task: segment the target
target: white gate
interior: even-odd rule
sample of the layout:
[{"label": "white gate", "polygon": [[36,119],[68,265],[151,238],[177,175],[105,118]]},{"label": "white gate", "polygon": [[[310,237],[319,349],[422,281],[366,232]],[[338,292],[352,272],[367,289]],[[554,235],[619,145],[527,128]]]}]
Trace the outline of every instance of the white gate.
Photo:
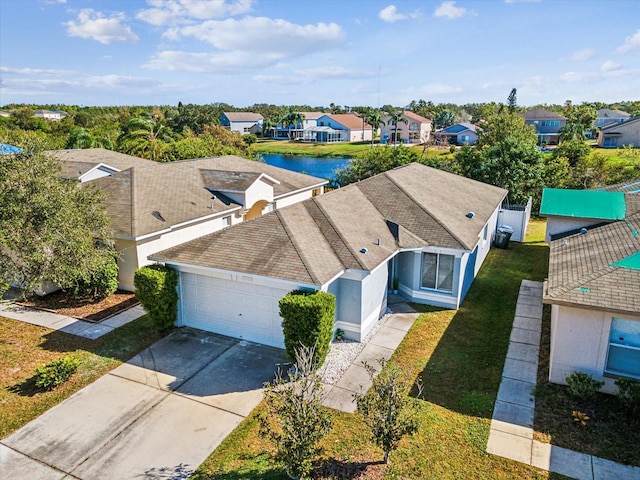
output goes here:
[{"label": "white gate", "polygon": [[530,197],[526,205],[503,205],[498,214],[498,225],[509,225],[514,231],[511,237],[511,241],[523,242],[526,232],[530,217],[532,205],[532,199]]}]

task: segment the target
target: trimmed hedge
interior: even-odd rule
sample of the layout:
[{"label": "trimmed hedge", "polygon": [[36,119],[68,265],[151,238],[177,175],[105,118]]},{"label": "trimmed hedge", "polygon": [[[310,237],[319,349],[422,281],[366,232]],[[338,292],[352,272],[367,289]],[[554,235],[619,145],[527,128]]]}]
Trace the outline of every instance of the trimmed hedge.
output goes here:
[{"label": "trimmed hedge", "polygon": [[335,296],[329,293],[320,291],[313,292],[294,290],[282,298],[279,303],[280,309],[280,315],[283,319],[282,323],[287,357],[295,363],[295,351],[301,344],[310,347],[315,347],[314,359],[313,363],[317,368],[325,361],[333,335],[333,329],[335,314]]},{"label": "trimmed hedge", "polygon": [[178,293],[177,295],[178,274],[174,269],[160,264],[146,266],[136,270],[134,277],[135,295],[140,301],[152,322],[158,329],[163,330],[171,328],[174,324],[177,317]]}]

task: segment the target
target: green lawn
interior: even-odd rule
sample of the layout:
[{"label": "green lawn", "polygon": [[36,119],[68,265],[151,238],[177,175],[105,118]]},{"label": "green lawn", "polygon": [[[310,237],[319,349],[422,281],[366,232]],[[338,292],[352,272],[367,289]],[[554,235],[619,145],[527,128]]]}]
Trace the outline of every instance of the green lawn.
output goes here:
[{"label": "green lawn", "polygon": [[[416,378],[422,377],[425,388],[423,399],[417,401],[421,407],[421,425],[418,434],[403,441],[400,449],[391,456],[391,464],[387,467],[375,463],[382,459],[382,452],[369,441],[366,428],[357,415],[334,412],[334,429],[322,443],[323,451],[315,478],[376,478],[449,479],[458,478],[503,479],[564,478],[522,464],[485,453],[493,407],[500,382],[521,279],[543,280],[547,271],[548,248],[539,237],[544,222],[534,220],[530,231],[537,232],[535,239],[526,244],[511,244],[508,250],[492,250],[459,311],[444,310],[420,305],[415,306],[423,312],[392,358]],[[272,463],[272,447],[258,436],[256,416],[262,411],[259,406],[212,454],[198,470],[194,479],[284,478],[282,468]]]},{"label": "green lawn", "polygon": [[[144,316],[94,341],[10,319],[0,317],[0,438],[5,437],[128,359],[163,336],[151,324],[148,318]],[[82,361],[78,370],[67,382],[48,392],[39,392],[35,387],[33,376],[36,367],[71,354],[75,355]]]},{"label": "green lawn", "polygon": [[[267,153],[297,155],[305,155],[319,157],[347,157],[351,158],[356,157],[361,153],[372,148],[371,142],[359,143],[350,143],[340,142],[324,144],[293,142],[285,140],[261,140],[251,146],[252,153]],[[447,157],[452,156],[448,149],[436,148],[430,147],[427,154],[431,156],[440,156]],[[409,147],[418,152],[422,153],[424,147],[420,146]],[[379,144],[374,144],[373,148],[379,147]]]}]

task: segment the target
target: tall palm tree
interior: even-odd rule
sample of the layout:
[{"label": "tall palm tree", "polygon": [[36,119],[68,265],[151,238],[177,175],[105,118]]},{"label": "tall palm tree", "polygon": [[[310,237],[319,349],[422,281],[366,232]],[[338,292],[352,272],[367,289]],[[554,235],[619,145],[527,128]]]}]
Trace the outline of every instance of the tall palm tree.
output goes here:
[{"label": "tall palm tree", "polygon": [[[365,115],[366,122],[371,125],[374,131],[378,130],[380,126],[386,125],[382,119],[383,117],[381,111],[377,109],[370,109]],[[374,136],[372,131],[371,146],[374,142]]]},{"label": "tall palm tree", "polygon": [[398,123],[402,122],[406,124],[407,120],[403,116],[404,111],[400,110],[397,110],[389,112],[390,118],[389,123],[394,126],[394,145],[396,145],[398,139],[397,135],[398,127]]},{"label": "tall palm tree", "polygon": [[569,122],[559,129],[558,135],[558,139],[560,143],[571,140],[580,141],[578,142],[585,140],[584,128],[582,124],[577,122]]},{"label": "tall palm tree", "polygon": [[289,131],[289,140],[292,140],[292,127],[296,127],[304,121],[304,116],[301,112],[297,112],[292,106],[283,118],[282,121],[283,126],[287,127]]},{"label": "tall palm tree", "polygon": [[124,152],[141,156],[155,161],[159,159],[166,146],[166,142],[172,141],[172,131],[161,121],[150,118],[136,117],[129,120],[121,126],[121,132],[117,141],[119,150]]}]

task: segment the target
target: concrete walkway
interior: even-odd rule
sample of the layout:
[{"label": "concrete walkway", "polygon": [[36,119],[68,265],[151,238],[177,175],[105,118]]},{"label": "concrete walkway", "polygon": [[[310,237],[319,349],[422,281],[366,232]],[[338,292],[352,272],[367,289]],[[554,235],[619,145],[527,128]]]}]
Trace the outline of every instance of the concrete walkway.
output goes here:
[{"label": "concrete walkway", "polygon": [[385,321],[384,325],[380,328],[335,384],[331,385],[325,385],[323,405],[345,412],[352,413],[357,409],[353,394],[368,390],[372,386],[372,381],[367,371],[363,366],[364,361],[379,371],[378,359],[382,358],[389,360],[396,349],[402,341],[419,315],[414,309],[409,306],[406,300],[399,296],[389,294],[388,299],[388,306],[392,312]]},{"label": "concrete walkway", "polygon": [[272,380],[278,365],[286,361],[284,351],[187,328],[181,328],[59,404],[0,442],[0,478],[37,480],[80,479],[85,480],[159,478],[186,479],[220,443],[261,401],[263,382]]},{"label": "concrete walkway", "polygon": [[520,289],[510,341],[493,415],[487,449],[489,453],[521,462],[539,468],[581,480],[632,479],[640,479],[640,467],[633,467],[537,441],[533,439],[533,432],[535,405],[534,388],[536,384],[542,320],[542,283],[523,280]]},{"label": "concrete walkway", "polygon": [[93,323],[45,311],[19,305],[15,303],[7,301],[0,301],[0,316],[17,320],[74,335],[94,340],[144,315],[145,312],[141,305],[137,305],[124,311],[112,316],[105,320],[99,323]]}]

